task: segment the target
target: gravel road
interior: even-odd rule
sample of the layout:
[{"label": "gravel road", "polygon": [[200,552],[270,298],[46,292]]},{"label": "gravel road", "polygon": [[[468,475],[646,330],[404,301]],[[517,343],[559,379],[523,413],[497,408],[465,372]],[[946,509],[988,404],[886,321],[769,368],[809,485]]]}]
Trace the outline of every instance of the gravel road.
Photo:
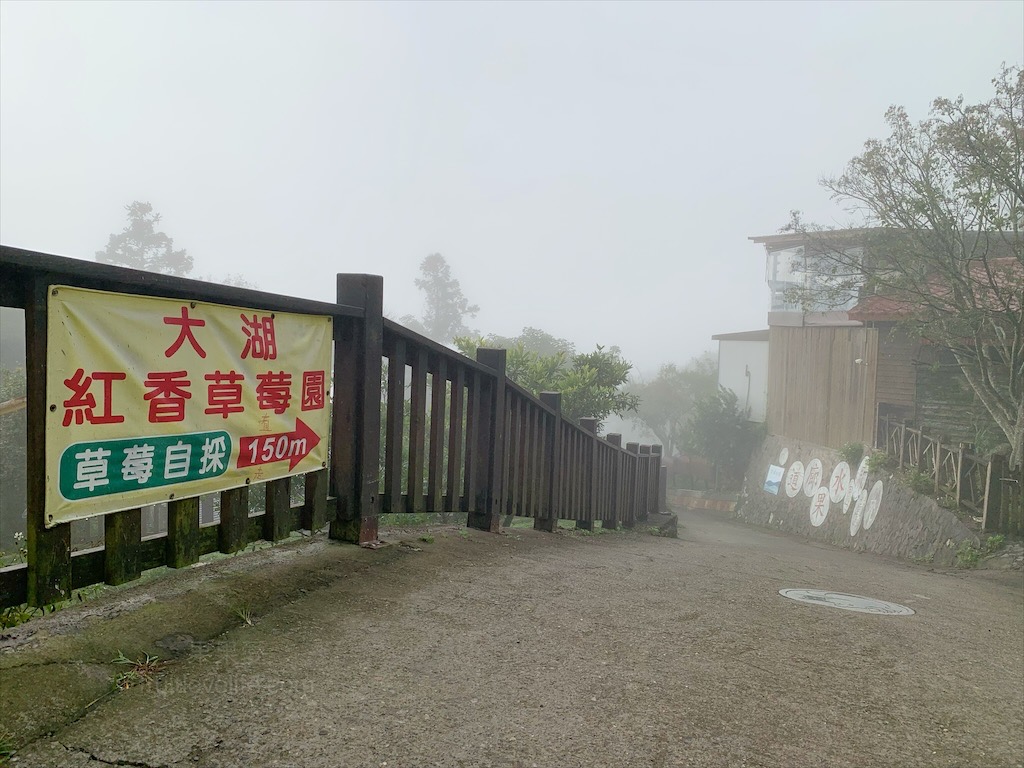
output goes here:
[{"label": "gravel road", "polygon": [[[433,766],[557,768],[650,766],[830,768],[1024,766],[1024,581],[1020,572],[938,571],[807,542],[724,519],[716,512],[683,515],[678,540],[622,532],[588,535],[513,529],[500,535],[445,529],[421,543],[420,532],[403,534],[407,544],[360,554],[371,566],[268,609],[169,665],[159,682],[118,693],[66,728],[20,751],[15,766],[198,766],[202,768],[417,768]],[[777,591],[792,587],[833,590],[893,601],[917,611],[906,617],[870,615],[786,600]]]}]

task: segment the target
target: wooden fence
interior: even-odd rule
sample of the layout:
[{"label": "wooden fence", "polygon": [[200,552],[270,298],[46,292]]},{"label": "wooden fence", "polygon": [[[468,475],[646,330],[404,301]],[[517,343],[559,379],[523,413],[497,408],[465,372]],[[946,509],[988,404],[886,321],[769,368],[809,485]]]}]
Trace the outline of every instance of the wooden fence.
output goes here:
[{"label": "wooden fence", "polygon": [[[338,274],[336,305],[121,268],[0,246],[0,305],[25,310],[27,390],[27,562],[0,569],[0,607],[25,603],[40,606],[69,597],[72,590],[99,583],[120,584],[138,578],[144,570],[160,566],[185,567],[210,552],[234,553],[256,540],[279,541],[295,530],[317,531],[329,525],[330,538],[364,545],[377,540],[380,513],[446,512],[463,514],[469,527],[498,532],[502,515],[532,516],[535,528],[554,532],[560,519],[574,520],[579,528],[631,526],[660,509],[664,477],[659,446],[622,445],[619,435],[597,436],[595,419],[582,419],[580,426],[561,416],[559,393],[542,393],[539,399],[505,378],[505,350],[480,348],[474,361],[383,317],[383,278],[371,275]],[[103,546],[72,552],[70,523],[44,527],[47,297],[55,284],[132,294],[331,317],[334,325],[333,393],[329,467],[304,475],[303,503],[291,505],[291,477],[220,492],[218,523],[201,527],[198,498],[176,499],[167,504],[167,534],[142,538],[141,508],[103,516]],[[250,497],[263,492],[265,501],[257,515],[250,512]]]},{"label": "wooden fence", "polygon": [[1018,534],[1024,533],[1021,517],[1022,497],[1020,472],[1015,476],[1007,467],[1005,458],[998,455],[983,457],[967,449],[964,443],[952,443],[896,420],[885,417],[879,424],[877,446],[896,458],[899,469],[911,468],[932,478],[934,494],[945,494],[955,500],[956,506],[969,509],[980,522],[982,531]]}]

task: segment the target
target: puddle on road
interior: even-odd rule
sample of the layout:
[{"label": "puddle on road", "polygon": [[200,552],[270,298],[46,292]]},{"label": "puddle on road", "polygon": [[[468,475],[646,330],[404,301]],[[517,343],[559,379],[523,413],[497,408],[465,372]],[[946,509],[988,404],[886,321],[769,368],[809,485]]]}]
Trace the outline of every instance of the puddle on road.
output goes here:
[{"label": "puddle on road", "polygon": [[809,589],[781,589],[779,594],[787,598],[801,602],[837,608],[844,610],[880,615],[907,616],[915,614],[914,610],[906,606],[863,596],[829,591]]}]

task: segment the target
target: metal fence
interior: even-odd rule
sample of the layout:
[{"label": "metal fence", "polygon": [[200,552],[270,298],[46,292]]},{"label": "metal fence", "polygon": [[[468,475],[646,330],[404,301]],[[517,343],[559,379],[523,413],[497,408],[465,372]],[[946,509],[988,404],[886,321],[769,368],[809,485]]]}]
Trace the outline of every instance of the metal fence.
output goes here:
[{"label": "metal fence", "polygon": [[[98,583],[119,584],[138,578],[144,570],[160,566],[185,567],[210,552],[234,553],[257,540],[280,541],[296,530],[318,531],[328,526],[330,538],[364,545],[377,540],[379,514],[432,512],[464,514],[467,526],[498,532],[502,515],[532,516],[535,528],[553,532],[561,519],[574,520],[580,528],[630,526],[658,509],[662,478],[660,446],[622,445],[618,434],[599,438],[593,418],[576,425],[561,415],[559,393],[543,393],[538,399],[505,377],[505,350],[480,348],[474,361],[383,317],[383,281],[378,275],[338,274],[336,303],[332,304],[121,268],[0,246],[0,305],[25,311],[26,372],[27,562],[0,569],[0,607],[26,602],[38,606],[70,597],[72,590]],[[166,507],[166,532],[143,531],[142,508],[102,515],[102,546],[72,551],[71,523],[44,526],[46,418],[47,300],[51,286],[58,284],[120,293],[332,317],[334,330],[329,466],[304,475],[300,494],[292,477],[221,491],[203,519],[199,497],[170,500]]]}]

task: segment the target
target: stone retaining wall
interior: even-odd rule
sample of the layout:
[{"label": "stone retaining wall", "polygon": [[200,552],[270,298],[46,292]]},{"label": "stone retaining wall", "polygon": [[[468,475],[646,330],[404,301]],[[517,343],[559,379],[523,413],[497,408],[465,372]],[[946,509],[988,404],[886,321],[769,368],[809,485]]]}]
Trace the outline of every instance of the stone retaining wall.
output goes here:
[{"label": "stone retaining wall", "polygon": [[932,498],[918,494],[902,484],[889,471],[868,473],[866,465],[849,467],[836,450],[770,434],[755,453],[748,467],[743,497],[735,515],[745,521],[805,536],[857,551],[867,551],[914,560],[929,560],[942,566],[955,563],[957,549],[963,541],[979,546],[978,536],[953,513],[940,507]]}]

